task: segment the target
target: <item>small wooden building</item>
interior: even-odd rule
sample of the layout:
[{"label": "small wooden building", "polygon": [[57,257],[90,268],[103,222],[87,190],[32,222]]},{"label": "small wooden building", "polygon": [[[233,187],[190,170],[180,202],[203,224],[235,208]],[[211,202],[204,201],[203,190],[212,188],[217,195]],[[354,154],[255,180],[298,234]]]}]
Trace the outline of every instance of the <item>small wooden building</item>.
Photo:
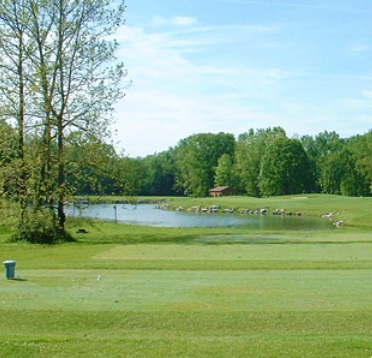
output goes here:
[{"label": "small wooden building", "polygon": [[210,195],[214,197],[227,196],[231,195],[235,195],[237,194],[237,190],[234,189],[229,187],[230,186],[219,186],[209,190]]}]

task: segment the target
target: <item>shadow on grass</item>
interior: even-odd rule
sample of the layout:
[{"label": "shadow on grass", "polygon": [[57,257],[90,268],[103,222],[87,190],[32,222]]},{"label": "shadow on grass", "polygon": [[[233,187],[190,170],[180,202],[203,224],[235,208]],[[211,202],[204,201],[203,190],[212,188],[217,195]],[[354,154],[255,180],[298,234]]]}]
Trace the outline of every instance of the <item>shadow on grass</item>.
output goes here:
[{"label": "shadow on grass", "polygon": [[194,239],[196,243],[208,245],[231,245],[235,244],[258,245],[269,245],[273,244],[282,245],[330,245],[364,244],[368,245],[372,244],[372,241],[358,240],[345,240],[341,241],[335,240],[322,240],[314,238],[308,238],[304,239],[291,237],[281,236],[277,237],[269,235],[265,235],[261,236],[257,235],[254,236],[241,234],[236,235],[232,234],[225,235],[202,235]]},{"label": "shadow on grass", "polygon": [[15,282],[13,281],[20,282],[26,282],[29,280],[27,279],[26,279],[18,277],[13,277],[15,278],[6,278],[6,281]]}]

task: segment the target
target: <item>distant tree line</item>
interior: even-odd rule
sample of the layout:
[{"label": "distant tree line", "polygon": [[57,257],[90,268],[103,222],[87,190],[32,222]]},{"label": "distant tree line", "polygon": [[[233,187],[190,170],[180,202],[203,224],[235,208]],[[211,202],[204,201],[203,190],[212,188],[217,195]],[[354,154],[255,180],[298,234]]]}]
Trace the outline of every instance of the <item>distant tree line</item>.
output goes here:
[{"label": "distant tree line", "polygon": [[[96,136],[88,136],[84,133],[73,132],[66,136],[65,161],[66,185],[69,189],[69,195],[131,195],[172,196],[176,195],[198,197],[206,197],[212,187],[221,185],[233,187],[242,195],[258,197],[308,193],[324,193],[351,196],[371,196],[372,188],[372,132],[343,139],[335,132],[324,131],[315,136],[306,135],[300,138],[288,138],[284,130],[279,127],[264,129],[250,130],[236,138],[230,133],[199,133],[180,140],[177,145],[163,152],[141,158],[131,158],[117,153],[112,144],[106,144]],[[19,174],[13,160],[17,157],[16,130],[4,122],[0,126],[0,162],[3,172],[2,190],[9,193],[19,190],[17,184]],[[35,153],[42,138],[26,137],[24,142],[28,152]],[[52,180],[57,181],[58,175]]]},{"label": "distant tree line", "polygon": [[234,187],[241,195],[259,197],[306,193],[324,193],[351,196],[371,196],[372,186],[372,131],[346,139],[342,138],[335,132],[324,131],[315,136],[306,135],[299,138],[289,138],[281,127],[263,129],[251,129],[235,138],[232,134],[221,133],[217,134],[206,133],[193,135],[180,141],[177,146],[164,152],[143,158],[132,159],[145,175],[140,182],[141,186],[137,188],[137,193],[142,195],[184,195],[197,197],[207,196],[210,188],[221,185]]}]

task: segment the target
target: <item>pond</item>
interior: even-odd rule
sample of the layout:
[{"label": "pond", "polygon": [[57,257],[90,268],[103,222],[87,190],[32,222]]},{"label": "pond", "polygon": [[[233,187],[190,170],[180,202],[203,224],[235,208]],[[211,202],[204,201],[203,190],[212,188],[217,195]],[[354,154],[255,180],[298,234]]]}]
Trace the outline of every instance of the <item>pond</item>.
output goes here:
[{"label": "pond", "polygon": [[213,213],[199,213],[183,211],[162,210],[158,209],[152,204],[144,204],[134,205],[130,204],[104,205],[94,204],[96,205],[90,205],[82,209],[78,209],[72,205],[66,208],[66,214],[70,216],[76,217],[97,218],[101,220],[114,221],[116,220],[121,223],[157,227],[218,227],[260,229],[269,230],[273,229],[294,230],[334,229],[334,226],[331,221],[320,218],[301,216],[278,216],[269,214],[265,215],[233,214]]}]

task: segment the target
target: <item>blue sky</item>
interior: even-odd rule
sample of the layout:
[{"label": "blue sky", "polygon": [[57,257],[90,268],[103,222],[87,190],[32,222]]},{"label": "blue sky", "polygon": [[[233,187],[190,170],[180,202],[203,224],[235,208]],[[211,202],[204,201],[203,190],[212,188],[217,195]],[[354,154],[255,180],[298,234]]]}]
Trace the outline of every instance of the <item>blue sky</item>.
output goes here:
[{"label": "blue sky", "polygon": [[204,132],[228,132],[237,136],[253,128],[283,127],[289,136],[315,135],[325,130],[336,131],[342,138],[364,133],[372,128],[372,0],[164,0],[127,0],[126,25],[116,34],[121,47],[118,55],[128,69],[128,78],[134,82],[126,91],[126,97],[118,103],[115,114],[117,134],[114,138],[118,147],[131,157],[144,156],[166,150],[188,135]]}]

